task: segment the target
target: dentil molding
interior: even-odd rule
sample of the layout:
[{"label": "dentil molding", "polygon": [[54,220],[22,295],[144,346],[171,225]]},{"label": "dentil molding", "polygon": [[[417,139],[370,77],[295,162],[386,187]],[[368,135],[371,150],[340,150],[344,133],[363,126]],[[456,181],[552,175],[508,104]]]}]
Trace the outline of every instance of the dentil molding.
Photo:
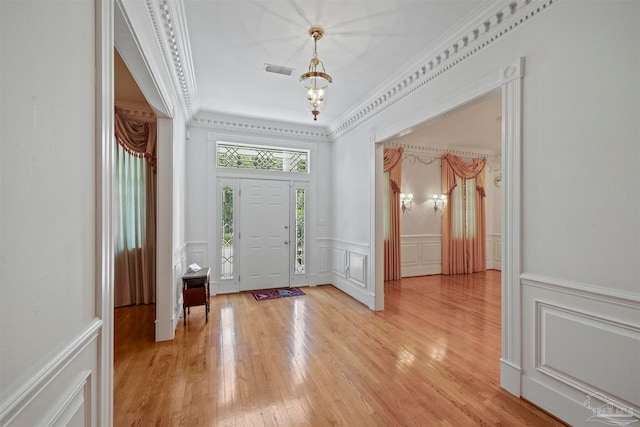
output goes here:
[{"label": "dentil molding", "polygon": [[[480,51],[518,28],[561,0],[514,0],[510,2],[503,2],[485,11],[484,15],[470,20],[461,25],[461,30],[444,39],[411,66],[398,72],[393,84],[373,90],[374,95],[347,113],[346,118],[330,129],[326,136],[323,132],[313,131],[297,131],[288,126],[275,130],[256,125],[258,134],[266,132],[268,136],[277,138],[302,137],[314,140],[332,140],[345,133],[353,127],[406,97]],[[195,103],[197,98],[195,78],[184,10],[184,0],[145,0],[150,18],[159,44],[167,65],[173,76],[174,84],[189,119],[198,111]],[[194,125],[220,128],[232,133],[251,134],[257,130],[245,125],[252,120],[247,118],[233,123],[217,123],[213,121],[204,123],[200,120],[194,120]],[[503,79],[516,78],[521,69],[505,69]]]},{"label": "dentil molding", "polygon": [[293,124],[289,123],[219,114],[204,113],[193,118],[189,124],[190,128],[202,128],[220,135],[241,136],[259,138],[266,138],[290,141],[309,142],[330,142],[330,137],[326,129],[316,127]]},{"label": "dentil molding", "polygon": [[[562,0],[546,0],[542,1],[522,0],[515,0],[507,4],[503,2],[492,10],[488,10],[485,16],[474,20],[462,26],[462,30],[441,42],[412,67],[401,70],[397,75],[395,83],[376,92],[375,96],[369,99],[344,116],[348,117],[329,132],[331,137],[335,138],[345,133],[354,126],[401,100],[454,67],[505,36],[550,7]],[[507,81],[521,76],[522,70],[518,63],[503,70],[502,81]]]},{"label": "dentil molding", "polygon": [[154,29],[155,34],[166,64],[173,79],[173,83],[187,118],[191,118],[197,110],[196,102],[197,98],[196,84],[186,19],[183,0],[146,0],[147,10]]}]

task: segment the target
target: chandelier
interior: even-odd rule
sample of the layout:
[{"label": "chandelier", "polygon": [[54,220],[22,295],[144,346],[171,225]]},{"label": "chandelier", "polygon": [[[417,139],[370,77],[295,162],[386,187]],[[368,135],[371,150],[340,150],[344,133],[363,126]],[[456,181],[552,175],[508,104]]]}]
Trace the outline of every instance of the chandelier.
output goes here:
[{"label": "chandelier", "polygon": [[325,106],[324,102],[326,97],[326,89],[332,81],[331,75],[327,74],[324,65],[317,55],[317,43],[322,37],[324,33],[323,29],[319,27],[311,27],[308,32],[309,36],[314,39],[314,46],[313,57],[310,61],[308,71],[300,76],[300,81],[306,90],[305,103],[307,110],[312,113],[315,121],[320,111]]}]

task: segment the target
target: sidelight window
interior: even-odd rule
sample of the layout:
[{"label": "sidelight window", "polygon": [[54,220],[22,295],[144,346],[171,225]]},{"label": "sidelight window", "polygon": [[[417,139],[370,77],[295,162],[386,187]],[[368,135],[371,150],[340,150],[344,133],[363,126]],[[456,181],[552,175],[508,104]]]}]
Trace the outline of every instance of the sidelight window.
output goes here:
[{"label": "sidelight window", "polygon": [[221,279],[229,279],[233,278],[233,269],[234,265],[233,261],[234,243],[234,189],[232,186],[223,186],[221,193],[222,219],[221,230]]}]

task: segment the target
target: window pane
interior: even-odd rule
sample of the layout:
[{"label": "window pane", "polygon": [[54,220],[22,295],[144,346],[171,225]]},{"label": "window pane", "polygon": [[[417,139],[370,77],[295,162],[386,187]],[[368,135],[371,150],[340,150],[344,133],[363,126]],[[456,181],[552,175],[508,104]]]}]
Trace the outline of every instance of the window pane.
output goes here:
[{"label": "window pane", "polygon": [[305,214],[305,189],[296,189],[296,230],[295,253],[295,274],[301,274],[305,272],[305,220],[304,222]]},{"label": "window pane", "polygon": [[308,151],[288,149],[273,148],[254,146],[219,143],[217,146],[217,163],[218,167],[227,168],[264,170],[309,173],[308,167],[309,155]]},{"label": "window pane", "polygon": [[233,221],[234,217],[233,206],[233,198],[234,194],[233,187],[227,186],[222,188],[222,198],[221,203],[222,208],[221,251],[222,255],[221,260],[221,279],[229,279],[233,277],[233,246],[234,240]]}]

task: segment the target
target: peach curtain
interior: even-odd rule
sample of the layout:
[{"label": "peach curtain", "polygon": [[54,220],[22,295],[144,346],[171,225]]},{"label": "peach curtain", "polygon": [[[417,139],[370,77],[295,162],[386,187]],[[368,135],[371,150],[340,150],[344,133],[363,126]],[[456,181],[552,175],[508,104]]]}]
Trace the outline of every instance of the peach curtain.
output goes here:
[{"label": "peach curtain", "polygon": [[401,277],[401,253],[400,230],[400,200],[402,169],[402,160],[403,148],[384,148],[384,171],[388,176],[388,205],[384,208],[388,210],[389,228],[389,235],[385,236],[384,247],[384,261],[385,259],[384,271],[385,281],[390,280],[399,280]]},{"label": "peach curtain", "polygon": [[[477,158],[468,163],[464,162],[460,157],[450,154],[445,154],[442,158],[442,192],[447,195],[448,203],[444,210],[442,218],[442,274],[454,274],[469,273],[486,270],[485,180],[486,176],[485,169],[486,159]],[[453,193],[457,186],[460,191],[454,198]]]},{"label": "peach curtain", "polygon": [[156,293],[156,179],[155,166],[156,124],[123,119],[116,111],[115,118],[115,131],[117,146],[115,151],[114,218],[114,306],[155,303]]}]

